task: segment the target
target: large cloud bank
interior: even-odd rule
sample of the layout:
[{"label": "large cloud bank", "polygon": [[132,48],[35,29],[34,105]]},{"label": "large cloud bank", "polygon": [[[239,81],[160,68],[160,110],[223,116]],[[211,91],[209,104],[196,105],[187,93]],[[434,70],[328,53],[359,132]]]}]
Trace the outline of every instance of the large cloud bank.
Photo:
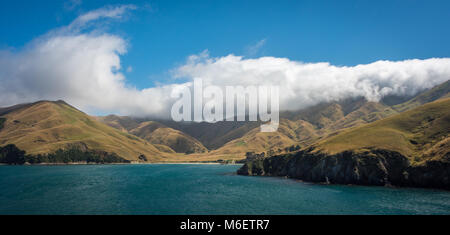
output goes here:
[{"label": "large cloud bank", "polygon": [[120,19],[128,12],[137,8],[131,4],[112,7],[106,7],[81,15],[68,26],[54,30],[34,40],[19,51],[0,51],[0,106],[4,106],[44,99],[53,100],[62,99],[89,113],[115,113],[123,115],[148,116],[168,118],[173,100],[171,96],[172,87],[189,86],[194,78],[202,78],[205,85],[211,84],[221,86],[280,85],[280,108],[293,110],[307,107],[321,102],[361,96],[369,100],[376,101],[387,95],[411,95],[446,81],[450,78],[450,58],[435,58],[423,60],[415,59],[395,62],[387,61],[379,61],[374,63],[349,67],[334,66],[328,63],[303,63],[284,58],[266,57],[252,59],[231,55],[212,59],[207,52],[196,55],[189,56],[185,64],[172,70],[174,78],[183,78],[189,82],[159,86],[143,89],[137,89],[127,83],[120,64],[120,56],[127,52],[127,42],[121,37],[103,32],[95,27],[96,23],[114,19]]},{"label": "large cloud bank", "polygon": [[450,58],[435,58],[423,60],[416,59],[393,62],[389,61],[379,61],[369,64],[346,67],[333,66],[328,63],[304,63],[290,60],[285,58],[265,57],[254,59],[248,59],[238,56],[230,55],[219,58],[211,58],[205,53],[189,57],[187,63],[174,71],[175,77],[202,78],[204,83],[221,86],[234,85],[276,85],[280,87],[280,108],[286,110],[294,110],[304,108],[322,102],[334,101],[354,97],[363,97],[371,101],[378,101],[387,95],[410,96],[444,82],[450,79]]}]

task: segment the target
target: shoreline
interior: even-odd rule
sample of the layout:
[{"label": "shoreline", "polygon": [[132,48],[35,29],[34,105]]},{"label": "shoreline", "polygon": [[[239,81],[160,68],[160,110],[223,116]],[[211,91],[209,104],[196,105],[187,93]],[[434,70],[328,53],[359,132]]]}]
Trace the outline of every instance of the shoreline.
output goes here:
[{"label": "shoreline", "polygon": [[226,164],[215,162],[165,162],[143,163],[77,163],[73,162],[75,163],[49,163],[27,164],[10,164],[0,163],[0,166],[55,166],[76,165],[158,165],[156,164],[163,165],[241,165],[244,163],[234,163]]}]

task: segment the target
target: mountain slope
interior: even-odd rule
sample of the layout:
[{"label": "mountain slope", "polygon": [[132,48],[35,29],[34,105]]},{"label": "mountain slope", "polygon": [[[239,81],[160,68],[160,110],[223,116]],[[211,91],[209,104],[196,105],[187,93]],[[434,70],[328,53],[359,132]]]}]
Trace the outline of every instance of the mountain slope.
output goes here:
[{"label": "mountain slope", "polygon": [[431,102],[442,98],[446,98],[449,97],[450,89],[450,80],[449,80],[441,84],[423,92],[422,92],[411,99],[403,103],[396,105],[395,104],[392,108],[397,111],[402,112],[417,107],[423,104]]},{"label": "mountain slope", "polygon": [[216,150],[212,151],[212,153],[221,154],[239,154],[243,156],[247,152],[263,152],[271,150],[275,152],[279,152],[287,147],[299,144],[304,145],[304,146],[312,143],[320,137],[320,134],[316,126],[306,121],[300,119],[300,120],[293,121],[288,119],[282,118],[280,121],[278,129],[276,132],[267,132],[269,133],[260,132],[260,126],[254,128],[241,137],[233,140]]},{"label": "mountain slope", "polygon": [[278,131],[274,132],[260,132],[260,127],[255,128],[250,131],[240,138],[231,141],[227,143],[223,146],[216,150],[212,151],[213,154],[239,154],[244,156],[246,152],[262,152],[266,151],[270,149],[282,149],[286,147],[290,146],[296,143],[293,139],[287,136],[288,130],[289,130],[284,123],[280,123]]},{"label": "mountain slope", "polygon": [[216,149],[233,140],[239,138],[243,136],[248,132],[257,127],[261,124],[259,122],[239,121],[234,122],[224,121],[213,123],[202,122],[198,123],[194,122],[177,122],[165,120],[161,120],[160,122],[167,126],[177,130],[181,131],[194,138],[201,142],[205,147],[211,150]]},{"label": "mountain slope", "polygon": [[387,117],[397,113],[397,112],[390,107],[376,102],[366,102],[357,109],[353,111],[341,118],[337,120],[327,127],[330,131],[334,131],[351,127],[354,127],[373,122]]},{"label": "mountain slope", "polygon": [[[346,130],[341,133],[326,139],[314,145],[318,150],[331,154],[346,151],[376,148],[396,151],[406,156],[413,157],[417,160],[421,161],[425,151],[442,141],[441,145],[447,143],[444,140],[449,137],[450,131],[450,98],[445,98],[419,107],[382,120],[377,121],[358,128]],[[450,149],[443,153],[439,157],[444,157]]]},{"label": "mountain slope", "polygon": [[339,130],[350,127],[362,125],[380,119],[397,112],[386,112],[390,108],[378,103],[368,102],[363,99],[351,99],[341,102],[323,103],[309,108],[295,112],[285,112],[280,114],[281,118],[279,127],[277,131],[272,133],[260,133],[259,126],[246,133],[241,137],[227,143],[223,146],[212,152],[222,154],[227,153],[240,154],[242,155],[249,151],[258,152],[262,152],[270,150],[276,150],[298,144],[305,146],[309,145],[320,139]]},{"label": "mountain slope", "polygon": [[122,131],[126,132],[139,126],[139,121],[136,120],[130,117],[126,116],[109,115],[107,116],[99,116],[95,117],[98,121],[102,122],[112,127]]},{"label": "mountain slope", "polygon": [[150,143],[135,136],[119,131],[104,124],[87,115],[62,101],[51,102],[49,101],[41,101],[35,103],[18,106],[9,109],[2,117],[6,119],[4,126],[0,131],[0,145],[14,144],[31,154],[46,153],[50,153],[60,149],[67,149],[75,146],[82,149],[99,150],[115,153],[127,160],[137,160],[142,153],[150,161],[157,161],[162,159],[167,156],[161,152]]},{"label": "mountain slope", "polygon": [[160,123],[152,121],[147,121],[139,124],[136,128],[129,130],[129,133],[135,135],[144,139],[148,141],[153,144],[165,145],[169,147],[178,153],[200,153],[207,152],[207,149],[197,140],[186,134],[182,132],[168,127]]},{"label": "mountain slope", "polygon": [[369,102],[362,98],[354,99],[349,99],[337,102],[323,103],[301,110],[294,112],[284,112],[280,114],[281,117],[279,131],[269,134],[259,133],[259,126],[246,133],[242,137],[235,139],[213,152],[222,154],[227,153],[239,154],[243,155],[246,151],[246,147],[248,151],[263,152],[271,149],[275,150],[296,144],[303,146],[307,146],[327,137],[335,135],[347,129],[357,127],[380,120],[413,108],[420,104],[440,99],[448,95],[449,87],[449,81],[432,89],[423,92],[401,104],[389,106],[379,102]]}]

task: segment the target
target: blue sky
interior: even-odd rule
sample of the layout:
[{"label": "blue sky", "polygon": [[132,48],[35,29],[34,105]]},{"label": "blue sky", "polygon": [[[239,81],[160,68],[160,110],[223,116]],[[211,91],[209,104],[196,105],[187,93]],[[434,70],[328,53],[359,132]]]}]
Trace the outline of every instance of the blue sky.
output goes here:
[{"label": "blue sky", "polygon": [[226,86],[280,86],[280,110],[296,110],[320,103],[356,97],[364,97],[370,101],[377,101],[388,95],[410,96],[448,80],[450,76],[450,13],[450,1],[393,0],[389,1],[327,1],[203,0],[109,1],[101,0],[31,1],[2,1],[0,13],[0,107],[39,100],[63,100],[90,114],[116,114],[167,118],[175,100],[171,93],[184,87],[191,89],[194,78],[202,78],[205,85]]},{"label": "blue sky", "polygon": [[[166,82],[169,70],[185,62],[187,56],[199,53],[207,49],[213,58],[232,54],[250,57],[271,56],[288,58],[292,60],[308,62],[320,62],[325,61],[335,65],[348,65],[365,64],[380,60],[401,60],[414,58],[423,59],[434,57],[447,57],[450,53],[450,13],[450,1],[419,1],[415,0],[395,1],[266,1],[259,0],[241,1],[177,1],[166,0],[162,1],[126,1],[139,7],[124,20],[111,24],[108,30],[125,38],[129,42],[128,52],[122,56],[122,67],[132,66],[133,71],[127,74],[128,82],[142,89],[156,82]],[[55,28],[67,25],[80,14],[108,5],[124,3],[124,1],[84,0],[79,5],[60,1],[17,1],[3,1],[0,10],[0,48],[12,48],[19,49],[31,40]]]}]

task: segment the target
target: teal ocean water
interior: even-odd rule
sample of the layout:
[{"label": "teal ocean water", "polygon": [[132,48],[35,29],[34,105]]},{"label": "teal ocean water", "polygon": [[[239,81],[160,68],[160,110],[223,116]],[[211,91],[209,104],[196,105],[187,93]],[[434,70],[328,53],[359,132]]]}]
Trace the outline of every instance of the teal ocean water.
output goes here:
[{"label": "teal ocean water", "polygon": [[239,165],[156,165],[77,165],[55,166],[0,166],[0,214],[450,214],[450,191],[418,189],[309,184],[282,178],[240,176],[235,174]]}]

